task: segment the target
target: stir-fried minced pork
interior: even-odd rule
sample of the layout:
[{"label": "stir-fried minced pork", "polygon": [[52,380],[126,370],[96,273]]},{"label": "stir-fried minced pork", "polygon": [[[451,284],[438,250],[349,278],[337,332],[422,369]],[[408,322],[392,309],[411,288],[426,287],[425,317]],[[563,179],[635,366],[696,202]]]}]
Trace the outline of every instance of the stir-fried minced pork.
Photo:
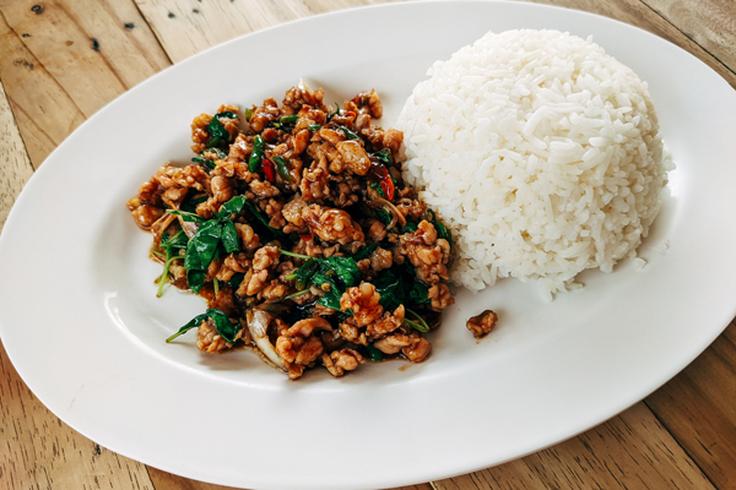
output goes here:
[{"label": "stir-fried minced pork", "polygon": [[157,282],[159,297],[168,285],[199,294],[207,301],[207,310],[181,327],[167,342],[197,327],[197,345],[203,352],[218,353],[243,345],[258,349],[264,358],[295,379],[311,368],[321,366],[337,378],[357,369],[367,361],[398,357],[421,363],[431,353],[431,344],[425,335],[439,324],[440,313],[454,301],[447,283],[453,241],[437,216],[402,179],[400,155],[403,133],[373,125],[384,111],[376,91],[361,93],[341,105],[327,106],[322,92],[295,86],[287,91],[281,103],[271,98],[244,111],[234,105],[221,105],[215,114],[200,114],[191,122],[193,162],[184,166],[166,162],[127,204],[137,226],[154,234],[151,256],[164,265]]}]

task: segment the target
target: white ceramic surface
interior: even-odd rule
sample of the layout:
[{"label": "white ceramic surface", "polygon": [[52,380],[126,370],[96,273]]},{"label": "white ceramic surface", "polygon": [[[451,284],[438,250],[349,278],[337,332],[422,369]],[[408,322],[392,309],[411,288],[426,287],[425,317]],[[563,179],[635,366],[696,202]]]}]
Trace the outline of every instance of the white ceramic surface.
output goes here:
[{"label": "white ceramic surface", "polygon": [[[558,8],[518,3],[457,2],[404,4],[354,10],[315,17],[240,38],[202,53],[151,78],[102,109],[53,152],[20,195],[0,239],[0,331],[5,348],[22,378],[45,405],[73,428],[112,450],[167,471],[206,481],[236,486],[336,488],[392,486],[455,475],[512,459],[565,439],[607,419],[656,389],[702,352],[734,316],[736,300],[736,193],[732,192],[736,176],[736,98],[733,89],[700,61],[668,42],[636,28],[601,17]],[[152,281],[161,269],[145,257],[150,237],[136,229],[125,208],[125,201],[165,159],[187,160],[190,118],[223,102],[249,104],[280,93],[302,77],[323,85],[334,96],[345,96],[375,86],[387,108],[383,124],[389,127],[407,95],[431,63],[488,31],[521,28],[557,28],[583,36],[592,35],[608,52],[635,69],[649,83],[667,143],[677,162],[663,210],[642,252],[649,264],[641,271],[628,262],[611,274],[585,273],[586,287],[546,304],[533,285],[509,281],[476,295],[461,292],[434,339],[434,354],[427,362],[402,370],[397,362],[368,366],[340,380],[315,372],[293,383],[246,351],[213,357],[202,355],[185,342],[164,344],[165,335],[204,309],[200,299],[173,291],[156,300]],[[487,306],[501,311],[500,328],[478,345],[464,328],[464,319]]]}]

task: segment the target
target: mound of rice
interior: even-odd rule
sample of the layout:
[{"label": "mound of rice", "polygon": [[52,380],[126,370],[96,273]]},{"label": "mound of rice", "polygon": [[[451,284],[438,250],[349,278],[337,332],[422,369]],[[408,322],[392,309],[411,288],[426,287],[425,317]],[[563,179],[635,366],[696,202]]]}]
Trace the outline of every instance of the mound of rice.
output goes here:
[{"label": "mound of rice", "polygon": [[449,60],[436,62],[428,71],[429,78],[416,86],[399,116],[398,127],[405,132],[406,151],[405,178],[420,189],[425,202],[439,211],[456,238],[457,254],[452,280],[475,291],[493,283],[499,278],[542,279],[551,292],[565,288],[583,269],[596,268],[609,272],[618,260],[634,254],[659,210],[661,189],[666,185],[666,167],[656,114],[646,85],[632,70],[605,53],[601,47],[588,40],[557,31],[515,30],[498,34],[490,33],[453,54]]}]

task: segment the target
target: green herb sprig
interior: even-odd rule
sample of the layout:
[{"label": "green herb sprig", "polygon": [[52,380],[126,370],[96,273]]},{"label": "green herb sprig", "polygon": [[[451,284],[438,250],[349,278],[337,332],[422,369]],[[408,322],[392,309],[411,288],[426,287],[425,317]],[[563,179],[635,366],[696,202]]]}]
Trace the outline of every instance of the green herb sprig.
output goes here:
[{"label": "green herb sprig", "polygon": [[222,311],[218,309],[210,308],[206,312],[196,316],[181,327],[173,334],[166,339],[166,343],[170,343],[177,338],[194,328],[198,328],[205,320],[210,319],[213,323],[218,334],[229,343],[233,343],[236,341],[235,337],[240,327],[235,323],[231,322],[227,315]]},{"label": "green herb sprig", "polygon": [[238,117],[236,113],[229,111],[225,111],[215,114],[212,118],[206,128],[209,137],[206,143],[206,148],[219,148],[224,149],[230,142],[231,138],[230,134],[221,122],[220,118],[237,119]]}]

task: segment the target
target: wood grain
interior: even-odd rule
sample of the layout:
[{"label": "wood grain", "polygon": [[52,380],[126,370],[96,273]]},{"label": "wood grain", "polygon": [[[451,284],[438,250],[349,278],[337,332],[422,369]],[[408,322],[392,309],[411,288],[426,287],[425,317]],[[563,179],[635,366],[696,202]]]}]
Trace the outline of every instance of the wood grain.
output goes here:
[{"label": "wood grain", "polygon": [[0,204],[0,231],[1,231],[10,210],[16,198],[25,183],[30,177],[33,171],[11,111],[2,83],[0,83]]},{"label": "wood grain", "polygon": [[665,426],[719,488],[728,488],[736,483],[736,323],[732,323],[723,335],[718,338],[705,353],[700,356],[680,374],[648,398],[646,402]]},{"label": "wood grain", "polygon": [[734,43],[733,35],[736,30],[736,3],[732,0],[711,0],[694,3],[686,0],[642,0],[646,4],[688,37],[701,46],[722,63],[730,68],[732,72],[736,71],[736,43]]},{"label": "wood grain", "polygon": [[127,459],[103,448],[68,427],[44,407],[32,394],[12,367],[4,350],[0,344],[0,435],[0,487],[10,489],[120,489],[151,490],[155,489],[143,465]]},{"label": "wood grain", "polygon": [[259,0],[248,0],[209,2],[194,2],[190,0],[134,0],[156,34],[169,57],[176,63],[207,48],[241,35],[288,21],[315,14],[351,7],[366,5],[380,2],[373,0],[286,0],[276,2],[266,2]]},{"label": "wood grain", "polygon": [[[35,167],[66,135],[101,106],[126,89],[169,64],[238,35],[306,15],[373,2],[358,0],[289,0],[274,2],[263,0],[120,0],[58,0],[52,1],[0,0],[0,78],[6,85],[7,96],[23,141],[14,128],[12,115],[0,92],[0,225],[16,193],[31,173],[23,143]],[[713,488],[708,479],[725,489],[736,480],[736,330],[733,324],[723,336],[676,378],[648,398],[612,420],[570,441],[502,466],[431,484],[436,489],[512,488]],[[19,488],[136,488],[214,490],[226,488],[181,478],[123,458],[98,447],[57,420],[30,393],[9,364],[4,351],[0,348],[0,487]],[[591,11],[637,25],[672,41],[701,58],[736,87],[735,65],[736,34],[732,0],[706,0],[695,9],[690,2],[657,0],[560,0],[549,3]],[[428,484],[410,488],[428,490]]]},{"label": "wood grain", "polygon": [[[736,66],[729,66],[694,41],[669,21],[650,8],[642,0],[620,0],[603,2],[596,0],[530,0],[536,3],[552,4],[565,7],[574,8],[607,16],[637,26],[667,39],[688,51],[706,63],[729,82],[732,86],[736,87]],[[734,30],[732,30],[728,35],[733,45]],[[697,4],[713,3],[718,0],[708,0]],[[723,0],[725,4],[733,0]],[[664,3],[670,0],[663,0]]]},{"label": "wood grain", "polygon": [[434,482],[433,486],[439,490],[459,490],[472,488],[535,489],[558,488],[663,488],[702,489],[713,488],[708,480],[677,443],[667,432],[643,403],[639,403],[613,419],[575,438],[551,448],[498,467],[447,480]]},{"label": "wood grain", "polygon": [[[0,57],[0,78],[4,81],[11,106],[18,117],[22,136],[28,147],[32,162],[37,167],[49,152],[78,125],[103,105],[127,89],[170,64],[168,59],[132,2],[84,0],[59,0],[39,3],[32,0],[0,0],[2,19],[0,26],[0,49],[9,55]],[[132,23],[134,28],[126,28],[125,23]]]}]

